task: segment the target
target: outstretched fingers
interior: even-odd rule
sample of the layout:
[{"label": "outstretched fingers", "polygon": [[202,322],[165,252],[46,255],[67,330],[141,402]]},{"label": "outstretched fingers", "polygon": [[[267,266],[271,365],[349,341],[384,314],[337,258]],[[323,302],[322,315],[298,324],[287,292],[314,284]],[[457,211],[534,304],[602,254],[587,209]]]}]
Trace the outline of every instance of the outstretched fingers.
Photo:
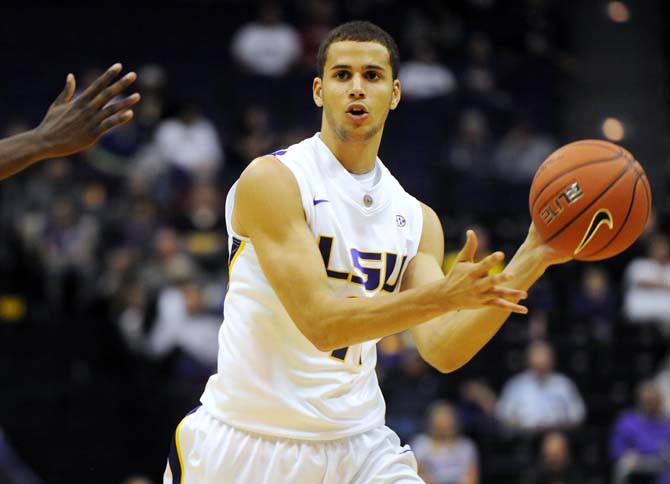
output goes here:
[{"label": "outstretched fingers", "polygon": [[114,128],[122,125],[126,123],[132,119],[134,114],[132,110],[125,110],[109,117],[104,120],[100,124],[98,131],[98,134],[101,135]]},{"label": "outstretched fingers", "polygon": [[[477,263],[474,273],[475,277],[483,278],[488,275],[491,269],[492,269],[504,260],[504,252],[498,251],[489,255]],[[505,272],[492,277],[502,276],[500,275],[503,274],[502,278],[502,282],[509,280],[509,274]]]},{"label": "outstretched fingers", "polygon": [[120,112],[127,111],[141,99],[140,93],[135,93],[119,101],[107,106],[98,113],[95,118],[95,124],[102,133],[110,128],[103,128],[104,122],[109,118]]},{"label": "outstretched fingers", "polygon": [[95,98],[103,91],[122,70],[122,64],[118,63],[112,65],[89,86],[84,91],[77,100],[82,103],[87,103]]},{"label": "outstretched fingers", "polygon": [[493,296],[503,298],[509,300],[515,300],[526,299],[528,296],[526,291],[520,290],[499,286],[493,286],[487,293]]},{"label": "outstretched fingers", "polygon": [[53,105],[58,105],[69,102],[72,98],[75,92],[76,82],[73,74],[69,73],[66,77],[66,82],[64,88],[58,96],[53,103]]},{"label": "outstretched fingers", "polygon": [[509,272],[505,271],[498,274],[488,276],[488,271],[482,272],[482,270],[478,271],[479,278],[476,282],[474,286],[475,290],[481,293],[488,293],[491,289],[500,285],[513,279],[513,274]]},{"label": "outstretched fingers", "polygon": [[472,262],[474,258],[477,249],[478,241],[475,232],[472,230],[467,230],[466,235],[466,241],[463,247],[459,253],[457,257],[457,262]]},{"label": "outstretched fingers", "polygon": [[101,108],[117,96],[129,86],[138,78],[135,72],[129,72],[120,79],[113,83],[111,86],[107,87],[97,94],[90,104],[96,110]]},{"label": "outstretched fingers", "polygon": [[497,307],[509,311],[520,314],[528,314],[528,308],[519,304],[500,298],[496,298],[491,300],[487,304],[488,306]]}]

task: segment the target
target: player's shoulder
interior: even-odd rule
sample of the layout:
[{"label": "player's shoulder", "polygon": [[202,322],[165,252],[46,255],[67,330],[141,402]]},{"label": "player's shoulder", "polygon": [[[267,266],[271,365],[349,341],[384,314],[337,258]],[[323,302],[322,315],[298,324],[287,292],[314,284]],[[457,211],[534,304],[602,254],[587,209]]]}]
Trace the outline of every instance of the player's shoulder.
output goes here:
[{"label": "player's shoulder", "polygon": [[273,155],[265,155],[256,158],[246,167],[240,176],[237,188],[238,192],[243,192],[247,191],[254,194],[273,193],[277,191],[288,193],[297,188],[295,179],[290,169]]}]

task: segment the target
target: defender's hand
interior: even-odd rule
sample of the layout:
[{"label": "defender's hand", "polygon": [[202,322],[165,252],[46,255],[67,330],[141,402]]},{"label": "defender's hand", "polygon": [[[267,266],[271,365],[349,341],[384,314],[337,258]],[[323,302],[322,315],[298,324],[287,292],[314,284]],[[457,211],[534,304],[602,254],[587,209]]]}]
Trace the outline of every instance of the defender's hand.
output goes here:
[{"label": "defender's hand", "polygon": [[504,259],[504,254],[500,252],[495,252],[478,263],[473,262],[477,247],[477,239],[474,231],[468,229],[466,242],[458,256],[457,261],[444,280],[444,297],[453,304],[454,309],[474,309],[484,307],[496,307],[517,313],[526,314],[527,308],[515,302],[528,296],[526,292],[501,286],[502,284],[511,280],[513,275],[504,271],[498,275],[488,276],[489,270]]},{"label": "defender's hand", "polygon": [[122,65],[118,63],[112,66],[92,83],[76,100],[72,101],[75,92],[76,82],[72,74],[67,75],[65,87],[50,107],[41,123],[34,131],[43,146],[42,157],[47,158],[65,156],[82,150],[91,146],[106,132],[129,121],[133,116],[133,112],[130,108],[140,100],[140,95],[135,93],[107,106],[107,103],[116,97],[135,81],[137,76],[134,72],[130,72],[112,84],[113,79],[122,71]]}]

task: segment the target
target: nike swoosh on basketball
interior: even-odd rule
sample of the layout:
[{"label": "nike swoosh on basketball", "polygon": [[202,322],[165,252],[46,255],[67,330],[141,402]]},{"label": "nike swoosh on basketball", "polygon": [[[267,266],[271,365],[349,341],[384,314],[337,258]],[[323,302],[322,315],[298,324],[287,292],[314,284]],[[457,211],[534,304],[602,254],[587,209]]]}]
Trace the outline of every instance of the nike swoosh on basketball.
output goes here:
[{"label": "nike swoosh on basketball", "polygon": [[326,199],[320,199],[314,198],[313,201],[314,206],[315,206],[321,203],[328,202],[330,201]]},{"label": "nike swoosh on basketball", "polygon": [[606,224],[610,230],[613,229],[614,223],[612,215],[608,209],[600,208],[594,215],[582,240],[575,250],[573,255],[576,255],[585,248],[595,235],[601,225]]}]

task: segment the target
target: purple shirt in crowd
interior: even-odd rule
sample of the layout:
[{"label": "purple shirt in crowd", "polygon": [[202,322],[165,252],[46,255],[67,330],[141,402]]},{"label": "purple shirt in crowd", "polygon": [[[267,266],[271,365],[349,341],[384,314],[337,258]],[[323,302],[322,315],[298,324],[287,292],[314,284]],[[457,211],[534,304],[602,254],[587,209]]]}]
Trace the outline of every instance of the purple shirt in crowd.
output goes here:
[{"label": "purple shirt in crowd", "polygon": [[643,455],[670,455],[670,417],[663,417],[659,419],[651,419],[635,411],[630,411],[623,414],[618,420],[615,426],[611,442],[611,454],[614,460],[618,460],[627,450],[634,450]]}]

